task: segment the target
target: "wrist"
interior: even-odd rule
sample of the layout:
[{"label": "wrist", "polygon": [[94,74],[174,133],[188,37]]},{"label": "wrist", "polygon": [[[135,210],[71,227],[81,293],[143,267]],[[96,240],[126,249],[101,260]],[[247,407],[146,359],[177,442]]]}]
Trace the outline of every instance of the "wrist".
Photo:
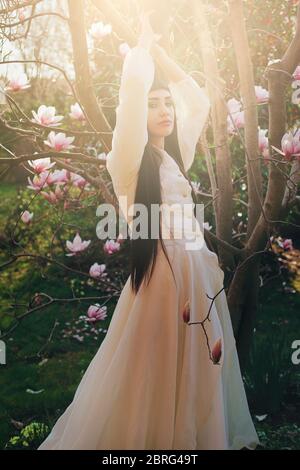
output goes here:
[{"label": "wrist", "polygon": [[159,44],[155,43],[153,43],[150,49],[150,51],[153,56],[158,62],[161,61],[162,61],[168,58],[168,55],[164,48],[162,48]]}]

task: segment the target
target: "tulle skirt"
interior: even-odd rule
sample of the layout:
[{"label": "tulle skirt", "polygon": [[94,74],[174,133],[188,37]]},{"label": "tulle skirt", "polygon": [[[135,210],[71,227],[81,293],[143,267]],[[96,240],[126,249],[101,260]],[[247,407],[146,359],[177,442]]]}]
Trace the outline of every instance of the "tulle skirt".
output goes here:
[{"label": "tulle skirt", "polygon": [[253,450],[259,442],[250,414],[240,370],[227,301],[223,286],[224,274],[219,265],[217,256],[204,243],[200,250],[187,250],[184,239],[165,239],[165,245],[175,277],[158,242],[158,253],[153,275],[148,285],[143,285],[137,295],[132,293],[129,276],[120,295],[105,338],[88,367],[77,389],[73,400],[56,422],[50,434],[40,446],[39,450],[53,449],[126,450],[176,449],[180,450],[239,449],[246,447]]}]

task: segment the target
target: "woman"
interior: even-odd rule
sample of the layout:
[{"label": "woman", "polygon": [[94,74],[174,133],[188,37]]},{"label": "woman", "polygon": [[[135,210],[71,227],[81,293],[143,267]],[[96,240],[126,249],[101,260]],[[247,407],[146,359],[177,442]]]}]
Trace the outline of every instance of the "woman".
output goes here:
[{"label": "woman", "polygon": [[[249,411],[241,375],[226,297],[223,288],[224,273],[219,266],[216,254],[208,249],[194,213],[181,217],[183,204],[193,207],[195,195],[186,173],[193,162],[196,144],[207,119],[210,105],[206,92],[159,47],[146,14],[142,18],[138,44],[128,52],[123,64],[116,123],[113,135],[112,149],[107,158],[107,168],[112,178],[114,189],[131,232],[132,263],[131,272],[119,298],[106,336],[80,382],[72,402],[54,426],[50,434],[38,449],[227,449],[256,448],[258,439]],[[143,204],[148,209],[153,204],[171,205],[177,203],[169,220],[163,210],[159,225],[159,238],[134,238],[135,220],[126,210],[134,202]],[[151,51],[168,81],[168,86],[156,78]],[[192,220],[197,222],[192,229],[188,222],[183,237],[178,237],[179,224]],[[197,233],[197,249],[187,249],[189,236]],[[146,217],[150,224],[154,220],[150,214]]]}]

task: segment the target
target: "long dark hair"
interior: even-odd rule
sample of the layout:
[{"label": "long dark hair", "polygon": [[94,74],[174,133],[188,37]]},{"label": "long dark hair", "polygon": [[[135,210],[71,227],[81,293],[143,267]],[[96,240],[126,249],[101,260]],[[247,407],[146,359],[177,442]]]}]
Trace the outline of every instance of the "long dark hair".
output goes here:
[{"label": "long dark hair", "polygon": [[[150,281],[156,261],[158,249],[158,239],[149,237],[149,232],[151,228],[151,204],[162,204],[159,171],[160,165],[162,161],[162,153],[155,147],[148,140],[143,155],[138,175],[134,204],[142,204],[147,208],[148,220],[148,237],[144,239],[140,237],[130,240],[131,260],[131,286],[133,291],[137,293],[143,281],[147,281],[147,286]],[[192,184],[185,170],[182,157],[179,146],[177,132],[177,123],[175,114],[174,127],[172,133],[165,137],[164,144],[165,151],[176,161],[182,173],[188,181],[192,190],[192,197],[194,204],[194,214],[196,214],[196,209],[197,197]],[[163,88],[170,92],[166,82],[156,74],[150,91]],[[176,281],[162,237],[161,228],[161,212],[159,215],[159,239],[164,253],[172,271],[175,282]]]}]

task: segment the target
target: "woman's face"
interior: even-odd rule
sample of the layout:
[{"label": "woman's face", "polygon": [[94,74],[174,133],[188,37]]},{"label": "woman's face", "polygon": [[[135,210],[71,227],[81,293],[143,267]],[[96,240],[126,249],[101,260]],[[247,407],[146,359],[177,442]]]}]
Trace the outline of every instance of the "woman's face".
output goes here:
[{"label": "woman's face", "polygon": [[173,131],[175,115],[174,104],[172,97],[169,91],[165,89],[161,88],[156,90],[151,91],[148,95],[148,118],[147,123],[148,131],[152,136],[159,137],[164,137],[170,135]]}]

